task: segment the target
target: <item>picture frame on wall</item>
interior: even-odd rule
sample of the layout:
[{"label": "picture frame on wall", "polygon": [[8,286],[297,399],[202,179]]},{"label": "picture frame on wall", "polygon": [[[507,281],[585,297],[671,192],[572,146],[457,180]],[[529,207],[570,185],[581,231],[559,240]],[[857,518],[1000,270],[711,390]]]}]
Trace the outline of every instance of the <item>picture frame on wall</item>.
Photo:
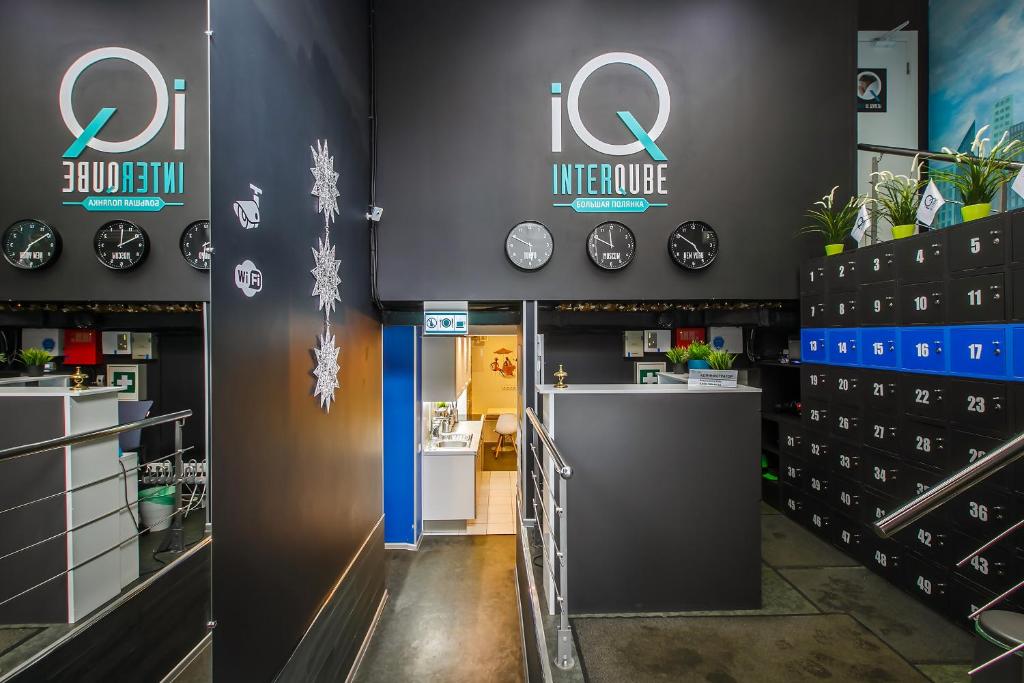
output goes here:
[{"label": "picture frame on wall", "polygon": [[666,372],[666,362],[637,362],[635,365],[635,384],[658,384],[658,373]]}]

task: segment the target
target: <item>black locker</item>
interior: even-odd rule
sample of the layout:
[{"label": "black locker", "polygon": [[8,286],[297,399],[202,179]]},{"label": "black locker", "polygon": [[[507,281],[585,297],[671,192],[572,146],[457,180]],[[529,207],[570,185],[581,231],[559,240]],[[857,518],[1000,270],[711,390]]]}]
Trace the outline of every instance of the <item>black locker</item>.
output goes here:
[{"label": "black locker", "polygon": [[[902,501],[897,501],[881,494],[868,489],[863,489],[861,496],[861,519],[864,524],[870,526],[894,510],[900,505]],[[873,529],[871,535],[875,535]]]},{"label": "black locker", "polygon": [[859,317],[861,325],[891,325],[897,322],[897,290],[895,281],[889,281],[866,285],[862,285],[858,292],[858,309]]},{"label": "black locker", "polygon": [[[837,401],[833,405],[830,415],[832,434],[843,439],[855,442],[861,442],[861,411],[859,407],[843,404]],[[851,397],[857,396],[851,393]]]},{"label": "black locker", "polygon": [[913,594],[934,609],[942,611],[946,609],[950,578],[950,571],[946,568],[940,567],[907,553],[903,559],[903,574],[905,587]]},{"label": "black locker", "polygon": [[1009,308],[1010,316],[1013,320],[1024,320],[1024,269],[1019,268],[1010,271],[1010,287],[1012,297],[1012,301]]},{"label": "black locker", "polygon": [[856,290],[847,290],[829,289],[826,295],[827,309],[826,320],[830,326],[845,327],[856,327],[859,321],[857,309],[858,296]]},{"label": "black locker", "polygon": [[851,518],[841,515],[836,515],[832,522],[832,534],[831,539],[833,543],[851,557],[859,561],[863,560],[863,549],[862,544],[865,534],[864,526],[859,522],[854,520],[860,518]]},{"label": "black locker", "polygon": [[1006,225],[1008,221],[1005,213],[962,224],[949,232],[948,243],[948,259],[950,271],[954,272],[983,267],[1000,267],[1005,263],[1007,242]]},{"label": "black locker", "polygon": [[830,479],[830,475],[822,462],[820,465],[808,465],[805,469],[802,484],[802,489],[809,497],[819,501],[824,502],[828,500],[828,494]]},{"label": "black locker", "polygon": [[899,437],[898,419],[894,413],[882,413],[872,412],[865,414],[862,423],[862,434],[866,445],[881,449],[895,454],[899,452]]},{"label": "black locker", "polygon": [[946,273],[945,247],[947,230],[929,231],[929,232],[907,239],[899,240],[896,247],[897,253],[897,266],[900,280],[907,283],[932,281],[942,279]]},{"label": "black locker", "polygon": [[[1003,443],[1003,439],[976,434],[953,427],[950,431],[950,440],[946,463],[943,474],[948,476],[962,469],[972,463],[984,457],[994,449]],[[986,479],[985,483],[1008,490],[1013,490],[1013,466],[1011,465]]]},{"label": "black locker", "polygon": [[802,445],[802,429],[799,425],[787,422],[779,422],[779,440],[780,450],[785,454],[796,456],[800,456],[803,452]]},{"label": "black locker", "polygon": [[802,327],[821,327],[827,325],[827,319],[824,294],[805,294],[801,299],[801,323]]},{"label": "black locker", "polygon": [[824,291],[825,279],[825,257],[819,257],[805,262],[801,267],[801,292],[807,294],[820,293]]},{"label": "black locker", "polygon": [[947,412],[948,378],[940,376],[906,373],[902,373],[901,378],[901,407],[904,412],[912,415],[941,420],[947,419]]},{"label": "black locker", "polygon": [[857,272],[861,284],[864,284],[896,279],[896,244],[890,241],[857,250]]},{"label": "black locker", "polygon": [[960,494],[943,506],[949,521],[975,538],[985,542],[993,538],[1019,519],[1015,515],[1014,496],[984,482]]},{"label": "black locker", "polygon": [[805,496],[799,488],[784,484],[781,488],[781,500],[783,513],[792,518],[798,521],[803,521],[804,507]]},{"label": "black locker", "polygon": [[859,283],[857,275],[857,256],[855,252],[844,253],[831,257],[827,257],[826,264],[828,287],[830,291],[834,289],[855,289]]},{"label": "black locker", "polygon": [[862,447],[859,442],[855,444],[836,439],[831,441],[827,459],[833,472],[847,477],[853,480],[858,480],[862,461]]},{"label": "black locker", "polygon": [[829,423],[828,419],[829,413],[828,402],[809,398],[802,401],[801,419],[806,428],[827,431]]},{"label": "black locker", "polygon": [[829,439],[822,434],[815,432],[804,432],[803,437],[803,454],[804,458],[808,463],[823,466],[827,465],[830,450]]},{"label": "black locker", "polygon": [[[956,574],[993,591],[1003,592],[1021,578],[1014,573],[1015,556],[1010,548],[997,544],[972,556],[970,560],[954,570]],[[951,561],[954,565],[981,547],[984,543],[968,535],[954,530],[951,534],[953,552]]]},{"label": "black locker", "polygon": [[836,366],[831,371],[829,379],[830,397],[833,401],[847,405],[860,405],[859,380],[860,370],[855,368]]},{"label": "black locker", "polygon": [[998,594],[975,584],[962,578],[954,570],[952,574],[947,606],[947,615],[960,625],[973,631],[974,621],[967,619],[969,615],[994,599]]},{"label": "black locker", "polygon": [[859,483],[840,476],[833,476],[830,481],[829,492],[829,503],[841,513],[852,518],[860,518],[861,488]]},{"label": "black locker", "polygon": [[808,500],[806,510],[806,520],[811,531],[824,538],[830,538],[832,532],[831,525],[834,514],[830,508],[819,501],[813,500]]},{"label": "black locker", "polygon": [[801,368],[801,397],[805,400],[809,398],[822,398],[827,399],[830,394],[830,388],[828,384],[828,379],[832,368],[828,366],[814,365],[803,365]]},{"label": "black locker", "polygon": [[779,476],[783,482],[797,487],[801,487],[806,466],[803,461],[785,453],[780,456],[780,461]]},{"label": "black locker", "polygon": [[1009,213],[1010,227],[1012,238],[1012,243],[1011,260],[1014,262],[1024,262],[1024,210],[1019,209]]},{"label": "black locker", "polygon": [[1006,318],[1006,299],[1004,277],[1003,272],[999,272],[952,279],[949,284],[946,311],[946,321],[952,323],[969,323],[1000,322]]},{"label": "black locker", "polygon": [[867,542],[869,547],[865,562],[867,567],[880,574],[891,581],[898,583],[902,575],[901,567],[904,552],[902,547],[893,541],[879,538],[874,538]]},{"label": "black locker", "polygon": [[861,400],[866,410],[883,413],[897,410],[899,405],[898,398],[898,383],[899,373],[888,371],[878,371],[862,370],[860,374]]},{"label": "black locker", "polygon": [[896,501],[905,502],[909,498],[906,494],[906,488],[902,471],[904,467],[903,463],[897,459],[883,452],[872,449],[864,449],[863,456],[863,466],[861,470],[861,483],[878,493]]},{"label": "black locker", "polygon": [[904,482],[904,493],[908,500],[922,494],[945,478],[945,473],[919,467],[909,462],[903,462],[902,467]]},{"label": "black locker", "polygon": [[910,418],[904,418],[900,426],[900,452],[904,459],[910,460],[937,471],[942,471],[946,462],[947,428],[945,424],[938,424],[923,422],[919,420]]},{"label": "black locker", "polygon": [[950,381],[949,412],[951,422],[977,432],[990,433],[1001,436],[1009,436],[1009,419],[1007,407],[1007,384],[1003,382],[986,381],[967,379],[953,379]]},{"label": "black locker", "polygon": [[896,539],[911,551],[931,561],[947,567],[952,562],[950,549],[949,532],[948,528],[939,515],[933,513],[928,515],[896,534]]},{"label": "black locker", "polygon": [[899,322],[903,325],[914,325],[925,324],[932,325],[945,323],[947,314],[946,307],[946,284],[943,280],[913,284],[903,285],[900,289],[900,296],[899,307],[900,313]]}]

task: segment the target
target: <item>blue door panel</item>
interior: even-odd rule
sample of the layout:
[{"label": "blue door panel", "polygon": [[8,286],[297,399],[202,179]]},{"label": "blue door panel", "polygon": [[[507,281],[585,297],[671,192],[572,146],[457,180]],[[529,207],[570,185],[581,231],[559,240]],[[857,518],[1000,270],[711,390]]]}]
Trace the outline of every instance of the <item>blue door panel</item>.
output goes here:
[{"label": "blue door panel", "polygon": [[1024,378],[1024,326],[1012,326],[1010,329],[1012,353],[1012,364],[1011,375],[1015,378]]},{"label": "blue door panel", "polygon": [[974,377],[1003,378],[1007,376],[1007,362],[1008,352],[1006,340],[1007,331],[1005,327],[987,326],[960,326],[950,328],[950,373],[956,375]]},{"label": "blue door panel", "polygon": [[947,341],[947,327],[923,327],[921,328],[901,328],[899,345],[901,362],[900,368],[912,372],[935,373],[943,373],[947,371],[948,346]]},{"label": "blue door panel", "polygon": [[896,368],[899,364],[898,346],[899,342],[899,332],[897,328],[861,328],[860,333],[860,349],[861,365],[866,367],[885,368]]},{"label": "blue door panel", "polygon": [[826,339],[825,330],[818,328],[806,328],[801,330],[801,358],[803,362],[814,362],[823,363],[827,360],[826,347]]},{"label": "blue door panel", "polygon": [[826,334],[828,343],[827,348],[829,362],[838,365],[857,365],[859,361],[859,355],[858,330],[853,328],[841,328],[837,329],[829,329]]}]

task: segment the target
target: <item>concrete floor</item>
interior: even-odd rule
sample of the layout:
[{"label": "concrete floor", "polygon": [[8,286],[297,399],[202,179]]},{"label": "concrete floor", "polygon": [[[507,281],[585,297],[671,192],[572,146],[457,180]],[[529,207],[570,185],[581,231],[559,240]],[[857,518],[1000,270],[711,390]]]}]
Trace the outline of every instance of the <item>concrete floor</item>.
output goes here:
[{"label": "concrete floor", "polygon": [[523,681],[521,640],[514,579],[516,536],[482,536],[425,537],[419,551],[388,550],[389,573],[387,582],[390,598],[356,677],[359,683],[396,683],[408,681],[515,683]]}]

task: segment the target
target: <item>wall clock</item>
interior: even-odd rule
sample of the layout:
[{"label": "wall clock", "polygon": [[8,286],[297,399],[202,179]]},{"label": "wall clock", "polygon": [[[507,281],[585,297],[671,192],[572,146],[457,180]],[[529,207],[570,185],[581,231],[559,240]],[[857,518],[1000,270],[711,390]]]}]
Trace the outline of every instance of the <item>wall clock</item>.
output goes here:
[{"label": "wall clock", "polygon": [[148,254],[150,245],[148,235],[142,228],[127,220],[113,220],[100,227],[94,238],[94,248],[99,261],[105,266],[113,270],[122,271],[133,269],[142,263]]},{"label": "wall clock", "polygon": [[541,223],[534,221],[526,221],[518,224],[509,231],[505,241],[506,256],[515,267],[525,271],[535,271],[547,264],[553,254],[553,239],[549,230]]},{"label": "wall clock", "polygon": [[707,267],[714,261],[718,254],[718,236],[714,229],[702,221],[687,221],[677,227],[670,235],[668,241],[668,252],[673,261],[679,266],[688,270],[699,270]]},{"label": "wall clock", "polygon": [[189,265],[197,270],[206,271],[210,270],[212,250],[211,242],[210,223],[206,219],[190,223],[183,232],[180,239],[180,249],[184,258]]},{"label": "wall clock", "polygon": [[20,269],[33,270],[44,268],[54,262],[60,254],[62,243],[59,233],[45,222],[32,219],[18,220],[5,230],[2,237],[2,248],[4,257],[10,265]]},{"label": "wall clock", "polygon": [[612,271],[624,268],[631,263],[635,255],[635,238],[633,232],[621,222],[609,221],[599,225],[590,232],[587,242],[587,252],[593,263],[602,269]]}]

